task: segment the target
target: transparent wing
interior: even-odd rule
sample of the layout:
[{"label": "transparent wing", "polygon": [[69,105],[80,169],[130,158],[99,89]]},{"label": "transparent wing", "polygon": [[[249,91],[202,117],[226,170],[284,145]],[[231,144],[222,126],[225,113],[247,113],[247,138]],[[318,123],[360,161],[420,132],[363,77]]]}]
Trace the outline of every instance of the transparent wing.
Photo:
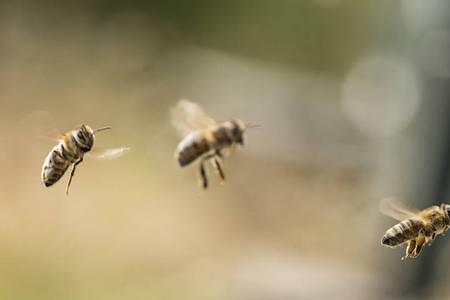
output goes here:
[{"label": "transparent wing", "polygon": [[380,201],[380,212],[395,219],[400,221],[415,217],[417,217],[420,212],[418,209],[408,207],[408,206],[404,204],[393,198],[385,198]]},{"label": "transparent wing", "polygon": [[128,152],[132,149],[128,147],[112,148],[107,148],[107,149],[95,147],[86,155],[88,156],[96,159],[103,160],[111,160],[119,158],[128,153]]},{"label": "transparent wing", "polygon": [[55,119],[51,113],[45,110],[38,110],[27,114],[19,120],[20,126],[25,135],[30,137],[35,138],[46,140],[58,140],[65,134],[58,129],[57,128],[57,123]]},{"label": "transparent wing", "polygon": [[171,111],[171,117],[172,123],[181,136],[184,136],[193,131],[210,127],[215,125],[216,121],[212,118],[203,110],[201,106],[195,103],[188,100],[182,99],[175,106]]}]

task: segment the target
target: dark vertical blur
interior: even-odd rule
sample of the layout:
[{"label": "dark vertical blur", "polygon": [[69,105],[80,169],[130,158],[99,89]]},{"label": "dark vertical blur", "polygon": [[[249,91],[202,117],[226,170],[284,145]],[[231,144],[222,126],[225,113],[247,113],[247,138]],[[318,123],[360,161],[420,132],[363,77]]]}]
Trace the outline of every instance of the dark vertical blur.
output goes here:
[{"label": "dark vertical blur", "polygon": [[[450,177],[450,136],[449,132],[450,124],[450,80],[424,74],[424,81],[423,97],[430,100],[425,102],[425,106],[422,113],[423,115],[418,125],[419,126],[429,121],[433,125],[429,127],[433,132],[426,130],[422,131],[420,136],[425,142],[423,151],[428,153],[425,161],[434,160],[435,162],[424,166],[424,172],[421,177],[421,182],[416,185],[416,195],[422,199],[419,206],[424,207],[434,205],[438,205],[443,202],[449,203],[448,184]],[[444,253],[444,245],[449,243],[446,239],[439,239],[433,243],[433,247],[425,250],[422,258],[419,262],[416,270],[410,281],[407,281],[402,294],[414,296],[425,296],[431,292],[434,286],[439,279],[437,275],[438,270],[443,266],[443,262],[447,261],[448,253]],[[432,147],[433,143],[441,146],[439,147]]]},{"label": "dark vertical blur", "polygon": [[[414,156],[408,163],[416,165],[416,172],[410,189],[404,195],[413,201],[409,204],[422,208],[449,202],[448,186],[450,179],[450,69],[450,25],[450,2],[438,0],[436,1],[404,1],[402,9],[404,19],[406,26],[406,34],[409,46],[406,51],[412,53],[421,81],[422,90],[421,95],[422,103],[416,118],[410,129],[416,140]],[[397,282],[394,294],[400,297],[426,299],[435,297],[446,298],[448,290],[439,288],[442,278],[447,278],[448,274],[445,267],[448,263],[448,253],[444,251],[449,243],[447,237],[436,239],[432,247],[423,249],[420,259],[394,264],[397,271],[391,274],[392,280]]]}]

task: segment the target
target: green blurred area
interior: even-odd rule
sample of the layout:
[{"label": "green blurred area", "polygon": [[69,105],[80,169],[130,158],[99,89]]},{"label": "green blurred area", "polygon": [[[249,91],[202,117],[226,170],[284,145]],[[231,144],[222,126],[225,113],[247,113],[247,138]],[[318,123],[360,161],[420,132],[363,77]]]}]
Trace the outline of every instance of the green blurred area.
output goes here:
[{"label": "green blurred area", "polygon": [[[12,4],[10,9],[26,16],[29,22],[36,18],[40,22],[39,13],[44,12],[49,26],[60,26],[65,23],[70,27],[74,17],[87,17],[95,26],[103,23],[113,16],[124,13],[143,15],[153,22],[148,29],[160,31],[164,37],[172,42],[183,41],[205,47],[229,51],[266,62],[297,69],[302,68],[337,75],[347,71],[355,57],[373,48],[379,47],[385,38],[397,43],[403,28],[395,21],[401,16],[397,13],[399,4],[391,1],[324,0],[282,1],[263,0],[257,1],[212,1],[200,0],[194,1],[95,1],[88,3],[64,3],[42,2],[22,5]],[[145,28],[135,28],[140,31]]]},{"label": "green blurred area", "polygon": [[124,5],[118,1],[100,7],[105,14],[122,10],[134,10],[143,11],[160,18],[185,34],[194,42],[204,46],[231,51],[257,59],[293,67],[305,67],[321,71],[340,70],[347,67],[354,55],[367,47],[369,42],[372,38],[369,20],[371,16],[370,7],[367,2],[355,1],[347,1],[343,4],[332,5],[332,7],[321,7],[319,3],[311,1],[277,1],[199,1],[193,2],[189,1],[173,2],[162,1],[148,2],[132,5]]}]

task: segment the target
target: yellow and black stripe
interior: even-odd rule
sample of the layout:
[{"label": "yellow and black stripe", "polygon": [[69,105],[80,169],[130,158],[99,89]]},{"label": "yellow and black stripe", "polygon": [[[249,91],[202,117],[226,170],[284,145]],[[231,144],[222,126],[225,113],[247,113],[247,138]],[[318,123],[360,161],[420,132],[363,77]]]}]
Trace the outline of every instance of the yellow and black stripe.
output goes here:
[{"label": "yellow and black stripe", "polygon": [[423,222],[419,219],[409,219],[401,222],[389,229],[385,234],[382,239],[381,243],[387,246],[394,247],[399,245],[407,241],[414,239],[418,236],[420,231],[423,227]]}]

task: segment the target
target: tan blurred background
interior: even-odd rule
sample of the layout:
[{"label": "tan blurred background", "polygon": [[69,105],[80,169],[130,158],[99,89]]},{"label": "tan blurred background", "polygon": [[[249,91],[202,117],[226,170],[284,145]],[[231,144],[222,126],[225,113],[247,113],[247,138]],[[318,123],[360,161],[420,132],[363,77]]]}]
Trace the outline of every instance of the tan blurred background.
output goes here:
[{"label": "tan blurred background", "polygon": [[[383,233],[396,222],[378,213],[379,198],[392,195],[421,208],[445,201],[449,160],[448,126],[450,59],[449,6],[445,0],[365,1],[350,0],[250,1],[177,1],[92,1],[88,4],[44,1],[0,4],[0,166],[0,299],[113,299],[229,299],[244,300],[337,299],[447,299],[448,261],[446,238],[440,238],[415,261],[400,262],[404,249],[390,250],[379,245]],[[199,103],[216,119],[240,118],[263,126],[247,132],[246,146],[224,162],[228,181],[222,187],[210,169],[211,188],[206,193],[197,188],[197,165],[181,170],[172,157],[179,139],[170,123],[169,110],[182,97]],[[78,168],[68,198],[64,193],[66,178],[48,190],[40,184],[40,171],[44,159],[54,142],[34,136],[41,125],[30,121],[36,112],[51,115],[58,130],[67,131],[83,123],[96,127],[110,125],[115,130],[97,136],[98,147],[131,146],[133,151],[119,160],[104,162],[87,158]]]}]

